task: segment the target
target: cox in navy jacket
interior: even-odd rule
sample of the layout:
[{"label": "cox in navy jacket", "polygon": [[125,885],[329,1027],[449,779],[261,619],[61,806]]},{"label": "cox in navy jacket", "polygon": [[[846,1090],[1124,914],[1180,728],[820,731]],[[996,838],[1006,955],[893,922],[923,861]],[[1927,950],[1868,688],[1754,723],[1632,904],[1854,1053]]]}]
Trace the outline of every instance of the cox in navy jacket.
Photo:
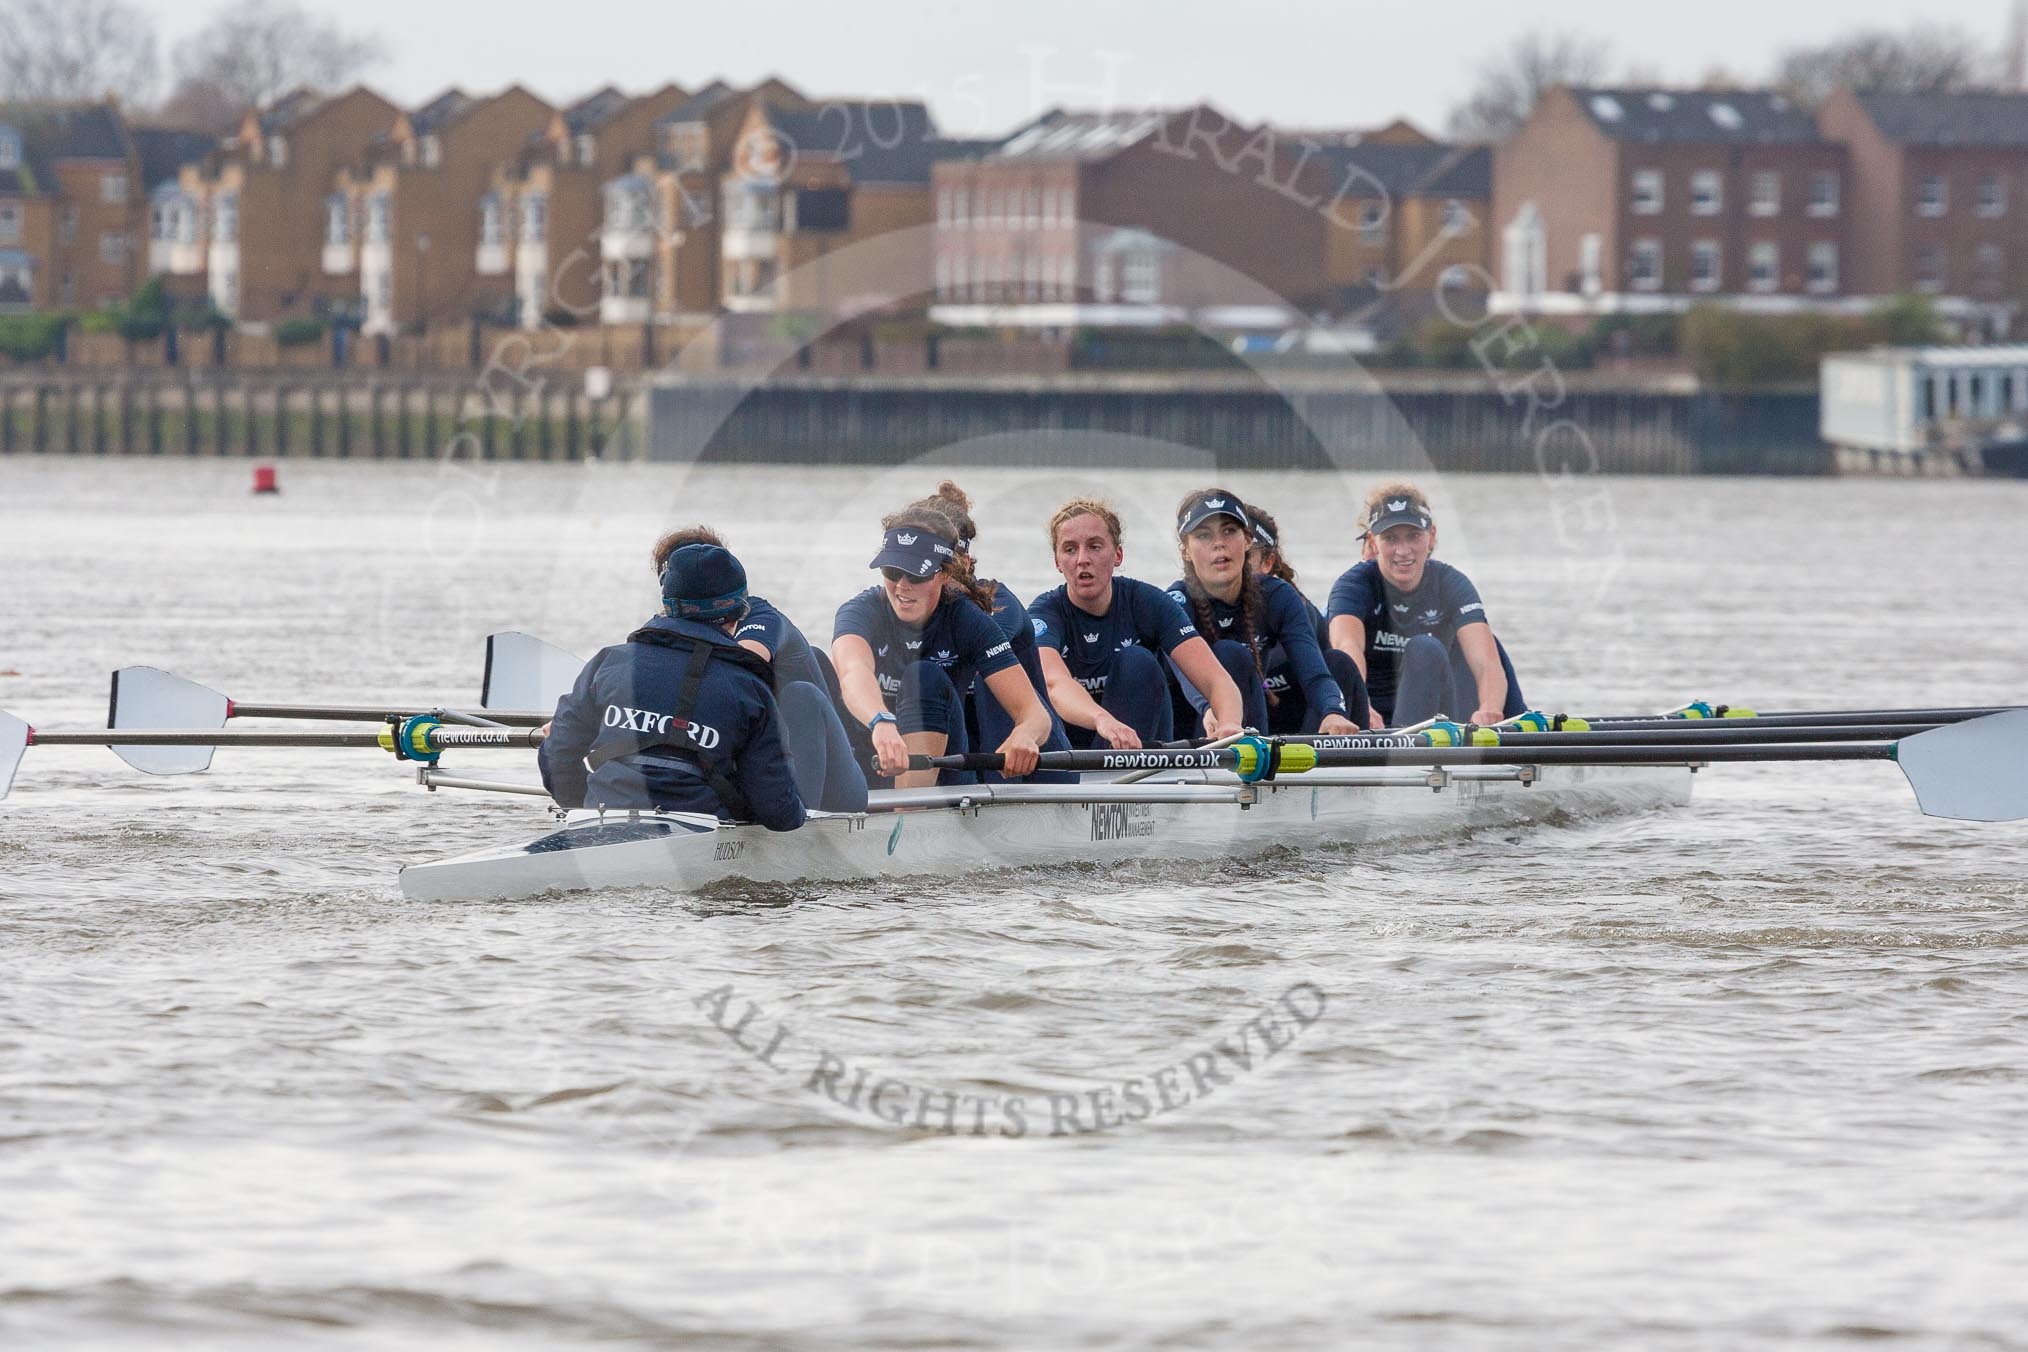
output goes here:
[{"label": "cox in navy jacket", "polygon": [[[707,813],[787,832],[804,825],[805,813],[782,740],[769,663],[742,647],[719,626],[658,616],[633,633],[625,643],[604,648],[587,663],[571,692],[560,699],[550,730],[538,753],[544,785],[561,806]],[[708,644],[712,655],[684,727],[678,726],[678,705],[698,640]],[[724,802],[711,783],[714,772],[730,783],[743,802]]]}]

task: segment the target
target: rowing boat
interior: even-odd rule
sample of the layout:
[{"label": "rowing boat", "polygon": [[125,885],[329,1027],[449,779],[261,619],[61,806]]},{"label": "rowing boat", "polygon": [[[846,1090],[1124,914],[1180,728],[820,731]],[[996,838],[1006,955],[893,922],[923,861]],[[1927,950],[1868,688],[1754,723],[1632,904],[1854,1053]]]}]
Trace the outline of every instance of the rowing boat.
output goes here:
[{"label": "rowing boat", "polygon": [[1633,812],[1689,802],[1692,774],[1687,766],[1560,765],[1314,772],[1297,779],[1249,784],[1220,771],[1178,771],[1127,784],[1103,781],[1066,785],[984,785],[875,792],[865,814],[814,814],[802,829],[784,834],[695,814],[573,812],[557,828],[534,838],[403,868],[399,887],[410,898],[442,901],[503,899],[584,888],[663,887],[688,890],[735,882],[837,882],[896,876],[955,876],[997,869],[1057,865],[1110,865],[1138,859],[1229,860],[1286,849],[1353,848],[1548,819]]},{"label": "rowing boat", "polygon": [[[1226,862],[1283,850],[1353,857],[1360,848],[1552,819],[1583,819],[1685,804],[1697,768],[1740,762],[1894,761],[1928,815],[1989,823],[2028,819],[2028,709],[2006,706],[1941,709],[1810,710],[1764,715],[1697,704],[1664,716],[1580,718],[1529,713],[1487,729],[1441,723],[1355,736],[1230,739],[1210,746],[1044,753],[1041,767],[1083,774],[1075,784],[996,783],[875,792],[861,814],[817,814],[793,833],[676,812],[559,812],[534,836],[404,867],[398,885],[409,898],[451,901],[505,899],[590,888],[648,887],[687,891],[730,883],[839,882],[895,877],[952,877],[1009,868],[1111,865],[1141,859]],[[476,710],[445,709],[430,701],[370,705],[239,700],[152,667],[115,673],[107,728],[40,730],[0,712],[0,799],[5,797],[29,746],[106,746],[149,775],[204,772],[218,747],[380,748],[413,765],[420,786],[549,798],[538,785],[449,774],[441,754],[531,749],[578,659],[522,634],[489,641],[487,678]],[[914,758],[913,770],[1004,771],[995,754]],[[378,723],[342,731],[224,727],[232,718]]]}]

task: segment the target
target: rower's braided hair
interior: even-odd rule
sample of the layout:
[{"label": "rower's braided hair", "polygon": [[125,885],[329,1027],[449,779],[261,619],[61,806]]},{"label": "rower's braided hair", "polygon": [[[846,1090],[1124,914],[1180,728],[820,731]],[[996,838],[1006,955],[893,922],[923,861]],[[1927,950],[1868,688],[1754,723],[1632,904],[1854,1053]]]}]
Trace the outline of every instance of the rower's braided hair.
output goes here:
[{"label": "rower's braided hair", "polygon": [[[1251,655],[1270,707],[1279,705],[1279,698],[1265,687],[1265,669],[1259,641],[1259,616],[1264,605],[1264,596],[1259,576],[1243,564],[1239,606],[1239,638]],[[1184,586],[1193,622],[1208,644],[1218,642],[1218,628],[1210,596],[1197,576],[1189,555],[1186,542],[1179,540]],[[1204,488],[1187,494],[1177,508],[1176,516],[1179,521],[1197,500],[1208,495],[1238,497],[1216,488]]]},{"label": "rower's braided hair", "polygon": [[944,593],[962,595],[991,615],[994,609],[995,589],[991,582],[978,579],[967,547],[975,529],[968,515],[952,512],[949,499],[940,495],[919,500],[884,518],[882,522],[883,532],[905,527],[921,528],[956,541],[959,547],[954,557],[943,564]]},{"label": "rower's braided hair", "polygon": [[[1263,527],[1277,541],[1272,550],[1275,562],[1269,574],[1292,586],[1298,585],[1296,570],[1289,564],[1280,529],[1274,517],[1265,510],[1248,502],[1243,507],[1249,519]],[[1267,552],[1268,547],[1256,542],[1250,549],[1250,553],[1257,551]]]},{"label": "rower's braided hair", "polygon": [[710,527],[699,524],[682,528],[664,535],[656,543],[651,552],[655,574],[659,580],[666,566],[668,558],[678,549],[694,544],[706,544],[726,549],[725,541]]}]

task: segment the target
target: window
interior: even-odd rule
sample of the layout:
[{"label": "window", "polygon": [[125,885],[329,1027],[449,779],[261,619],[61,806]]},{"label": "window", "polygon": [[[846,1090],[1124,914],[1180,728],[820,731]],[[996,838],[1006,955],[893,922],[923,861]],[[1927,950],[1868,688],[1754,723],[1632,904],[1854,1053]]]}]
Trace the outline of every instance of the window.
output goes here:
[{"label": "window", "polygon": [[267,157],[272,166],[278,168],[286,167],[288,160],[287,140],[281,135],[271,135],[267,142]]},{"label": "window", "polygon": [[77,281],[75,272],[67,269],[61,275],[59,285],[59,303],[67,308],[76,305]]},{"label": "window", "polygon": [[1719,214],[1723,205],[1723,190],[1722,175],[1716,170],[1698,170],[1691,175],[1691,207],[1694,214],[1707,216]]},{"label": "window", "polygon": [[[1025,299],[1032,302],[1040,299],[1042,283],[1041,268],[1041,258],[1031,254],[1024,258],[1022,268],[1023,294]],[[1031,189],[1031,201],[1034,195]]]},{"label": "window", "polygon": [[594,135],[586,133],[578,135],[575,139],[575,151],[578,164],[584,166],[592,165],[596,158],[596,141]]},{"label": "window", "polygon": [[123,204],[127,201],[128,191],[128,176],[123,172],[109,172],[100,177],[100,193],[101,201],[108,204]]},{"label": "window", "polygon": [[17,133],[11,128],[0,126],[0,169],[14,169],[19,166],[21,155],[21,143]]},{"label": "window", "polygon": [[524,196],[522,211],[522,238],[524,242],[535,244],[543,243],[546,237],[546,194],[535,193]]},{"label": "window", "polygon": [[1387,236],[1387,205],[1381,201],[1368,201],[1361,204],[1359,216],[1362,239],[1366,244],[1375,245],[1385,243]]},{"label": "window", "polygon": [[1691,289],[1698,292],[1711,292],[1719,290],[1722,284],[1722,248],[1717,240],[1697,240],[1692,243],[1690,283]]},{"label": "window", "polygon": [[228,244],[237,242],[237,193],[221,194],[215,201],[212,220],[212,238],[215,243]]},{"label": "window", "polygon": [[1781,174],[1777,171],[1758,171],[1753,175],[1749,207],[1750,214],[1763,217],[1777,215],[1780,209],[1781,189]]},{"label": "window", "polygon": [[1663,210],[1665,197],[1663,171],[1654,169],[1635,170],[1632,179],[1631,210],[1636,214],[1658,214]]},{"label": "window", "polygon": [[1980,178],[1977,191],[1977,214],[1982,217],[1993,218],[2003,216],[2007,208],[2007,181],[2002,175],[1990,174]]},{"label": "window", "polygon": [[62,208],[59,219],[59,238],[62,243],[69,244],[76,239],[80,224],[80,209],[75,203],[67,203]]},{"label": "window", "polygon": [[99,256],[102,263],[113,265],[123,264],[127,261],[128,243],[126,233],[117,231],[105,231],[100,233],[99,244]]},{"label": "window", "polygon": [[1038,228],[1040,221],[1041,204],[1039,190],[1030,187],[1026,194],[1026,225],[1030,230]]},{"label": "window", "polygon": [[1442,206],[1441,225],[1443,233],[1453,237],[1464,233],[1470,229],[1474,222],[1471,213],[1464,203],[1455,199],[1447,199]]},{"label": "window", "polygon": [[953,196],[953,223],[958,229],[968,226],[969,200],[969,191],[962,187],[956,190]]},{"label": "window", "polygon": [[420,144],[420,158],[423,166],[431,168],[438,167],[441,162],[441,140],[436,134],[429,134],[422,138]]},{"label": "window", "polygon": [[672,161],[672,167],[679,172],[697,171],[704,167],[708,142],[706,126],[701,123],[679,123],[668,128],[665,135],[665,145]]},{"label": "window", "polygon": [[1582,295],[1597,296],[1603,289],[1603,237],[1596,233],[1588,233],[1580,238],[1580,271],[1579,288]]},{"label": "window", "polygon": [[368,197],[365,237],[365,243],[383,245],[390,244],[392,237],[392,223],[391,200],[386,192],[376,192]]},{"label": "window", "polygon": [[1979,247],[1975,256],[1975,290],[1981,294],[1991,296],[2003,290],[2005,283],[2005,251],[2000,245],[1986,244]]},{"label": "window", "polygon": [[1821,241],[1810,244],[1807,257],[1807,288],[1814,294],[1834,294],[1839,288],[1839,248],[1835,242]]},{"label": "window", "polygon": [[1161,269],[1159,259],[1150,251],[1139,251],[1126,255],[1122,272],[1121,298],[1129,304],[1156,304],[1161,298]]},{"label": "window", "polygon": [[1774,242],[1758,242],[1750,245],[1748,265],[1748,290],[1762,294],[1774,292],[1780,289],[1779,244]]},{"label": "window", "polygon": [[1944,175],[1926,175],[1919,181],[1917,199],[1917,214],[1927,217],[1942,217],[1948,209],[1948,182]]},{"label": "window", "polygon": [[481,246],[495,246],[503,244],[506,236],[505,217],[502,200],[497,193],[489,193],[481,198],[481,215],[480,242]]},{"label": "window", "polygon": [[1837,171],[1818,171],[1812,174],[1808,214],[1815,217],[1829,217],[1838,215],[1840,207],[1841,180]]},{"label": "window", "polygon": [[346,246],[350,239],[349,207],[346,198],[341,194],[332,194],[326,198],[326,244],[336,246]]},{"label": "window", "polygon": [[935,294],[941,299],[948,298],[950,291],[951,265],[947,257],[940,255],[935,259],[934,272],[934,284]]},{"label": "window", "polygon": [[937,190],[936,222],[941,226],[948,226],[951,221],[951,191],[947,188]]},{"label": "window", "polygon": [[1945,287],[1947,264],[1947,256],[1943,245],[1927,244],[1917,248],[1915,285],[1917,290],[1929,294],[1940,293]]},{"label": "window", "polygon": [[18,204],[11,202],[0,202],[0,243],[14,243],[20,239],[22,219],[21,209]]},{"label": "window", "polygon": [[1662,257],[1660,241],[1652,239],[1642,239],[1634,242],[1629,261],[1629,284],[1632,289],[1642,291],[1655,291],[1661,288]]}]

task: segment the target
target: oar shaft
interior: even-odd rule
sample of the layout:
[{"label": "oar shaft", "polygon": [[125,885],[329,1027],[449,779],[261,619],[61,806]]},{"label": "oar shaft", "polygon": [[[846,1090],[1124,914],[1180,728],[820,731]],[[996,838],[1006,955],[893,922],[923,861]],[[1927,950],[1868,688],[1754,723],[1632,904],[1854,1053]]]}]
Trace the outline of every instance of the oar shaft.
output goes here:
[{"label": "oar shaft", "polygon": [[1966,721],[2006,711],[2019,706],[1995,706],[1968,708],[1833,710],[1770,712],[1732,718],[1696,719],[1631,716],[1586,716],[1585,721],[1594,728],[1614,730],[1705,728],[1729,728],[1781,726],[1804,728],[1878,724],[1923,724],[1931,726]]},{"label": "oar shaft", "polygon": [[[1541,746],[1353,748],[1348,750],[1296,745],[1287,750],[1313,755],[1315,768],[1364,768],[1393,766],[1516,765],[1692,765],[1708,763],[1874,760],[1894,758],[1893,741],[1864,742],[1691,745],[1596,744]],[[1201,750],[1189,751],[1078,751],[1042,753],[1038,769],[1083,772],[1233,769],[1239,764],[1240,750]],[[1004,771],[1004,758],[992,752],[910,759],[911,770]],[[1284,764],[1283,773],[1295,773],[1295,767]]]},{"label": "oar shaft", "polygon": [[[379,722],[391,717],[403,719],[439,712],[437,708],[418,705],[403,706],[319,704],[265,704],[234,701],[229,706],[229,717],[314,721],[354,721]],[[511,726],[539,727],[550,720],[551,714],[532,711],[504,711],[484,710],[481,716],[490,721]]]},{"label": "oar shaft", "polygon": [[[30,730],[28,745],[283,747],[340,748],[383,746],[381,731],[309,731],[218,729],[178,730],[126,729]],[[541,743],[542,734],[534,728],[488,729],[444,726],[431,729],[426,734],[435,749],[487,747],[534,747]]]},{"label": "oar shaft", "polygon": [[[1731,724],[1701,723],[1669,728],[1628,728],[1616,725],[1590,732],[1529,733],[1500,731],[1497,740],[1482,745],[1519,748],[1565,746],[1693,746],[1716,744],[1737,744],[1893,740],[1923,732],[1940,725],[1920,723],[1830,726],[1802,731],[1788,727],[1757,727],[1751,721]],[[1341,736],[1279,737],[1283,743],[1305,745],[1321,750],[1396,749],[1431,746],[1426,734],[1403,737],[1380,733]]]}]

